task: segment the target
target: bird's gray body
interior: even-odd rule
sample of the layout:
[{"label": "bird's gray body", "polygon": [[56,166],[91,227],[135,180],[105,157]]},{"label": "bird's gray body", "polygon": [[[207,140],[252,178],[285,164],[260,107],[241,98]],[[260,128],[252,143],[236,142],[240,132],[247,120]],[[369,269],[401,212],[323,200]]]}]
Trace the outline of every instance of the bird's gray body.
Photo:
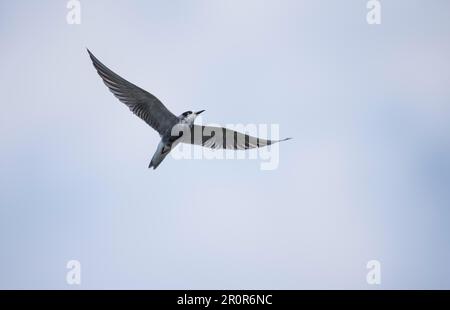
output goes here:
[{"label": "bird's gray body", "polygon": [[178,122],[172,125],[172,127],[165,134],[161,135],[161,140],[158,145],[157,149],[153,156],[151,161],[149,167],[150,168],[156,169],[170,152],[174,148],[180,143],[181,135],[173,135],[172,132],[173,128],[177,126],[181,126],[183,127],[177,127],[184,131],[187,129],[181,128],[188,125],[182,124],[181,117]]},{"label": "bird's gray body", "polygon": [[225,128],[194,125],[195,118],[204,111],[196,112],[189,111],[185,112],[179,116],[176,116],[165,107],[158,98],[124,79],[112,71],[104,65],[88,50],[89,55],[98,73],[112,93],[122,102],[128,106],[131,111],[159,133],[161,140],[153,157],[148,168],[156,169],[170,152],[174,148],[180,143],[185,143],[203,146],[215,149],[221,148],[225,149],[242,150],[266,146],[275,143],[287,140],[287,139],[274,141],[257,138]]},{"label": "bird's gray body", "polygon": [[157,149],[151,160],[149,167],[150,168],[156,169],[170,152],[172,148],[172,147],[161,140],[158,145]]}]

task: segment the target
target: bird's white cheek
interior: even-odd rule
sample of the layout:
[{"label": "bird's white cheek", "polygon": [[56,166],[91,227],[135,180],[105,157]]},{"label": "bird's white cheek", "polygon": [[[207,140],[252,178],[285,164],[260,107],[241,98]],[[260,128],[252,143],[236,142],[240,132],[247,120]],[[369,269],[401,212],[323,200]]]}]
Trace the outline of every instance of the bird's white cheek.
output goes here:
[{"label": "bird's white cheek", "polygon": [[185,120],[186,123],[189,124],[193,124],[195,120],[196,116],[194,115],[189,115]]}]

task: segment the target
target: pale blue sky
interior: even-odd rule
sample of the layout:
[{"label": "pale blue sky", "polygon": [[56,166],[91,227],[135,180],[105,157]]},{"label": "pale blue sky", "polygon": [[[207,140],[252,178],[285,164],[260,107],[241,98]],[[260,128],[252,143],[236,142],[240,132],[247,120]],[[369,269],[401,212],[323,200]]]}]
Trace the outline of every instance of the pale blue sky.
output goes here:
[{"label": "pale blue sky", "polygon": [[[375,258],[382,263],[382,288],[450,288],[450,195],[447,187],[450,182],[450,1],[405,0],[383,1],[381,26],[369,26],[366,22],[366,0],[246,1],[116,1],[96,0],[82,1],[82,25],[66,25],[66,1],[0,1],[0,83],[3,96],[0,117],[0,288],[51,288],[72,289],[65,283],[66,262],[75,258],[82,263],[82,288],[199,289],[237,289],[374,288],[366,284],[366,263]],[[296,140],[280,145],[280,165],[276,171],[260,171],[258,161],[176,161],[169,157],[156,171],[146,169],[160,137],[111,95],[93,69],[84,48],[88,47],[113,70],[156,95],[174,112],[206,109],[204,121],[230,123],[278,123],[282,136],[294,136]]]}]

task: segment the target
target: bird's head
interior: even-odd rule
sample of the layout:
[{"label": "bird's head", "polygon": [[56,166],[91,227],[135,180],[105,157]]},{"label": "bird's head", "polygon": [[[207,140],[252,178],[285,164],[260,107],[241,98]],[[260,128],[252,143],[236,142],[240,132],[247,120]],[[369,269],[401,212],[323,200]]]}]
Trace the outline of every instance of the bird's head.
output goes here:
[{"label": "bird's head", "polygon": [[201,113],[205,112],[205,110],[201,110],[203,111],[196,112],[188,111],[181,114],[179,118],[180,118],[181,122],[189,124],[193,124],[195,120]]}]

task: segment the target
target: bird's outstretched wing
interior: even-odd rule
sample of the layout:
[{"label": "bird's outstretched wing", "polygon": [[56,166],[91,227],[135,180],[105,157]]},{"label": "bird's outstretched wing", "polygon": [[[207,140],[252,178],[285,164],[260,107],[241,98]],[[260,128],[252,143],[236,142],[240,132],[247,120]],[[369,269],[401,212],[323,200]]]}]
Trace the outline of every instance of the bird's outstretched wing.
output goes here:
[{"label": "bird's outstretched wing", "polygon": [[191,127],[190,134],[183,134],[180,142],[197,145],[214,149],[244,150],[262,147],[291,139],[290,138],[281,140],[268,140],[255,137],[229,129],[220,127],[204,126],[195,125]]},{"label": "bird's outstretched wing", "polygon": [[178,118],[165,107],[160,100],[153,95],[133,84],[127,81],[115,73],[104,65],[88,50],[89,55],[98,73],[103,80],[105,84],[116,97],[122,102],[127,105],[132,112],[143,120],[162,135],[175,124],[178,122]]}]

